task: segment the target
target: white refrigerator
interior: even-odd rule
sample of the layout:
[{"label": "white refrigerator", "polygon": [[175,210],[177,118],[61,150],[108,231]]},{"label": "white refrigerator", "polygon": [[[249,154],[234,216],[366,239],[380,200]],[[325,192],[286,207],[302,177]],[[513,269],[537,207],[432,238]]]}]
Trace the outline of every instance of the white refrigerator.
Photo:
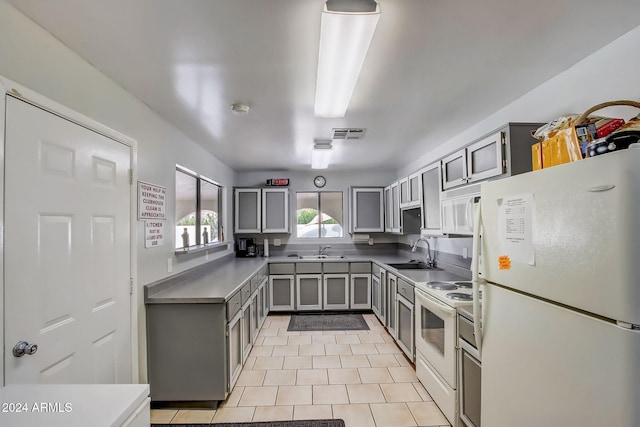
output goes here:
[{"label": "white refrigerator", "polygon": [[474,241],[474,293],[482,289],[481,310],[476,309],[476,339],[480,345],[482,362],[481,426],[488,427],[593,426],[640,427],[640,148],[630,148],[596,157],[482,184],[480,206],[476,211]]}]

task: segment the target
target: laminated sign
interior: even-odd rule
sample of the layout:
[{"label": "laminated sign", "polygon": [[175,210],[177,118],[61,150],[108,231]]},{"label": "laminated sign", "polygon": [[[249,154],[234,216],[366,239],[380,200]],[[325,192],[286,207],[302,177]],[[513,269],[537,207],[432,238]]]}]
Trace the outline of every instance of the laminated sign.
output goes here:
[{"label": "laminated sign", "polygon": [[165,220],[165,205],[166,189],[167,188],[139,181],[138,184],[138,220]]}]

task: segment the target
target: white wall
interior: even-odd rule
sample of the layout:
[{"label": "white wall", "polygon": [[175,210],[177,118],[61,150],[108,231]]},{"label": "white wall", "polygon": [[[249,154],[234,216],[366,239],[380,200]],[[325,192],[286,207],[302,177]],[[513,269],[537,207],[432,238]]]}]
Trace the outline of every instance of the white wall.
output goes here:
[{"label": "white wall", "polygon": [[[508,122],[547,122],[563,114],[580,113],[597,104],[607,101],[622,99],[640,100],[640,56],[636,53],[640,42],[640,26],[608,45],[509,104],[480,122],[472,125],[465,131],[448,141],[443,145],[430,151],[419,149],[434,141],[422,140],[416,147],[418,152],[425,152],[420,158],[398,171],[398,176],[403,177],[437,160],[477,139]],[[441,251],[461,255],[463,248],[471,249],[471,239],[463,238],[447,239],[438,237],[438,246]],[[639,110],[629,107],[613,107],[599,111],[604,115],[628,119],[638,114]],[[399,241],[405,242],[418,236],[404,236]]]},{"label": "white wall", "polygon": [[[167,259],[173,259],[173,274],[204,262],[206,255],[175,256],[173,243],[175,168],[176,163],[202,174],[226,187],[223,201],[226,205],[225,230],[231,230],[231,190],[235,177],[235,172],[171,125],[118,85],[3,0],[0,0],[0,74],[57,102],[136,140],[138,153],[137,170],[139,180],[167,187],[166,225],[164,246],[157,248],[144,249],[144,223],[138,222],[137,233],[138,283],[139,287],[167,276]],[[141,291],[138,303],[139,310],[141,379],[146,379],[146,365],[143,300]],[[20,209],[15,206],[6,206],[5,209]]]}]

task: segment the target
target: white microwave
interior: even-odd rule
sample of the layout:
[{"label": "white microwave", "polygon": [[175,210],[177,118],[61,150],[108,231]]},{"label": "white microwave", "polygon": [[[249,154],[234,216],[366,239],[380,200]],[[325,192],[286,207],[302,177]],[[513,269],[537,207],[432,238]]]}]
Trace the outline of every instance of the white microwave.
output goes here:
[{"label": "white microwave", "polygon": [[473,233],[473,217],[474,209],[478,204],[480,196],[480,184],[479,183],[444,191],[441,195],[441,216],[442,232],[446,234],[467,235],[471,236]]}]

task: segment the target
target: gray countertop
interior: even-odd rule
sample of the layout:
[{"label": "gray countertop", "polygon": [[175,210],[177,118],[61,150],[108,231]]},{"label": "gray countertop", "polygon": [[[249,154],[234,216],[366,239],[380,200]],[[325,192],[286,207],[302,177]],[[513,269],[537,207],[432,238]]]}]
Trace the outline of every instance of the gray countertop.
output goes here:
[{"label": "gray countertop", "polygon": [[253,276],[269,263],[298,262],[373,262],[401,277],[408,281],[417,283],[438,280],[449,280],[454,281],[465,280],[464,277],[441,269],[431,270],[399,270],[389,267],[388,264],[408,262],[408,258],[403,255],[390,254],[369,256],[355,255],[337,259],[305,260],[283,256],[264,258],[237,258],[230,256],[196,268],[173,277],[145,286],[145,304],[191,303],[224,303],[230,298]]}]

